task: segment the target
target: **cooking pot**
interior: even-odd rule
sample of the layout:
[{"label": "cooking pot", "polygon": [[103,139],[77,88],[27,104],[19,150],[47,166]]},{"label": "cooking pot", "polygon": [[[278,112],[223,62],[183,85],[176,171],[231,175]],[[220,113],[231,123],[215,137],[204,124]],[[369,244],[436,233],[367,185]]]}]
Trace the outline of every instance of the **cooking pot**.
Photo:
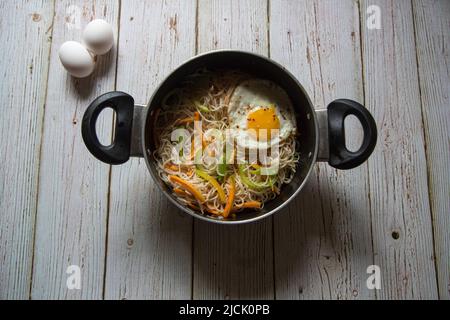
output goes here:
[{"label": "cooking pot", "polygon": [[[131,157],[144,157],[149,171],[155,182],[172,203],[185,212],[197,218],[212,222],[226,224],[237,224],[255,221],[269,216],[288,204],[301,190],[313,170],[316,161],[326,161],[333,167],[339,169],[352,169],[362,164],[370,156],[376,144],[377,132],[375,121],[367,109],[355,101],[343,99],[333,101],[326,109],[316,110],[306,92],[296,78],[281,65],[265,57],[253,53],[231,50],[220,50],[199,55],[187,61],[172,72],[157,88],[146,106],[135,104],[131,96],[122,92],[109,92],[95,99],[88,107],[82,122],[82,137],[89,151],[97,158],[106,163],[114,165],[125,163]],[[300,158],[295,176],[291,182],[283,187],[279,196],[265,204],[263,209],[241,212],[231,219],[222,219],[202,214],[187,207],[178,202],[170,189],[158,176],[153,152],[155,148],[152,132],[156,111],[162,100],[170,91],[179,86],[181,81],[201,68],[211,69],[236,69],[250,74],[256,77],[270,80],[276,83],[286,91],[293,104],[297,121]],[[114,140],[111,145],[105,146],[100,143],[96,131],[96,121],[101,111],[108,107],[113,109],[116,115]],[[344,120],[349,115],[354,115],[361,123],[364,133],[362,145],[355,153],[347,149],[345,139]]]}]

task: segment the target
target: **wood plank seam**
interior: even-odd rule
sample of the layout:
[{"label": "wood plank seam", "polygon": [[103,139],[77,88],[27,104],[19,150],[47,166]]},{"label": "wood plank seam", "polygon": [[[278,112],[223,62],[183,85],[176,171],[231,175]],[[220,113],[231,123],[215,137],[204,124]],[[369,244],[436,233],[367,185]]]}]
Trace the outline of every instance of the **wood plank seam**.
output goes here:
[{"label": "wood plank seam", "polygon": [[34,239],[36,220],[36,199],[39,188],[38,178],[43,122],[48,71],[48,50],[50,43],[51,26],[53,13],[52,1],[35,1],[23,0],[14,2],[6,1],[0,2],[0,6],[4,14],[0,21],[2,42],[11,45],[5,45],[1,51],[0,73],[2,74],[2,81],[0,85],[0,93],[3,103],[2,109],[3,113],[0,122],[2,156],[3,164],[0,173],[2,180],[0,187],[0,269],[5,272],[0,272],[0,299],[29,299],[29,287],[31,280]]},{"label": "wood plank seam", "polygon": [[[104,268],[103,280],[102,293],[102,299],[105,300],[106,286],[107,265],[108,253],[109,226],[109,222],[111,203],[111,187],[112,169],[112,165],[109,165],[108,180],[107,206],[106,215],[105,247]],[[122,9],[122,0],[117,0],[118,2],[117,28],[116,51],[114,90],[117,90],[117,83],[118,65],[120,41],[120,32]],[[116,114],[115,112],[112,118],[111,129],[111,142],[114,142],[115,132]]]},{"label": "wood plank seam", "polygon": [[31,258],[31,267],[29,277],[29,288],[28,299],[31,300],[32,291],[33,275],[34,268],[35,248],[36,232],[36,228],[38,205],[38,201],[40,174],[40,165],[42,157],[42,142],[44,134],[45,107],[47,99],[48,89],[48,83],[50,68],[51,55],[52,51],[53,37],[53,29],[56,13],[56,0],[53,0],[53,11],[52,22],[47,32],[51,29],[50,42],[48,50],[47,60],[46,81],[44,98],[44,105],[43,112],[41,118],[41,140],[39,145],[37,169],[37,184],[35,205],[35,209],[33,225],[33,234]]},{"label": "wood plank seam", "polygon": [[415,9],[414,1],[410,0],[411,4],[411,11],[413,23],[414,43],[416,64],[418,80],[418,85],[420,102],[421,110],[422,130],[425,152],[427,175],[427,184],[426,189],[428,190],[429,202],[429,208],[431,216],[432,226],[431,230],[432,234],[433,248],[433,252],[435,271],[435,276],[438,293],[438,298],[441,299],[441,293],[439,279],[438,265],[436,257],[437,251],[436,237],[435,233],[434,224],[435,223],[433,211],[432,200],[431,179],[430,164],[431,160],[429,159],[429,155],[427,149],[426,129],[425,120],[424,107],[421,82],[421,74],[419,66],[418,50],[417,43],[417,34],[416,17],[414,13]]},{"label": "wood plank seam", "polygon": [[[82,298],[95,299],[102,298],[104,250],[105,245],[108,167],[101,164],[90,155],[83,145],[81,138],[80,125],[83,110],[95,96],[113,88],[114,67],[108,68],[114,61],[115,50],[98,60],[95,72],[90,79],[80,80],[70,77],[61,66],[57,54],[59,45],[68,39],[81,41],[82,27],[95,17],[107,19],[114,27],[117,14],[115,1],[105,1],[61,1],[56,3],[51,49],[52,50],[46,101],[46,111],[44,121],[44,133],[42,145],[39,188],[39,196],[36,223],[35,257],[33,263],[33,277],[31,298],[69,299],[74,298],[78,299]],[[80,266],[83,283],[83,289],[72,291],[67,289],[65,271],[66,263]],[[78,24],[72,29],[68,24],[68,15],[77,14],[69,11],[70,7],[81,12],[80,16],[82,24]],[[99,131],[105,138],[110,132],[110,124],[102,123]],[[82,166],[82,170],[77,170],[76,165],[78,159],[86,159],[87,163]],[[99,182],[99,178],[103,186],[95,186],[95,182]],[[48,251],[41,248],[46,245],[50,247]],[[87,198],[85,207],[81,200]],[[70,134],[70,138],[66,138],[66,133]]]},{"label": "wood plank seam", "polygon": [[[362,12],[361,0],[357,1],[359,20],[359,32],[360,48],[361,70],[362,88],[363,102],[364,107],[367,105],[366,100],[366,92],[365,65],[363,47],[363,27],[365,19],[365,15],[363,11]],[[374,240],[373,219],[372,202],[370,189],[369,188],[368,197],[368,202],[370,221],[371,221],[370,225],[370,229],[371,235],[370,235],[372,251],[372,264],[375,265],[375,259]],[[370,185],[370,165],[367,161],[366,175],[368,182],[369,187]],[[374,291],[375,300],[378,300],[377,290]]]},{"label": "wood plank seam", "polygon": [[[431,273],[435,272],[435,264],[432,260],[433,246],[433,237],[428,228],[432,228],[429,209],[429,194],[427,189],[426,162],[421,124],[421,106],[416,103],[419,98],[416,53],[413,31],[413,19],[411,15],[411,3],[407,1],[363,1],[365,9],[375,4],[383,8],[383,19],[386,24],[380,31],[365,30],[363,51],[366,62],[366,102],[371,104],[374,116],[379,122],[379,147],[369,162],[370,180],[370,191],[376,195],[371,198],[372,224],[374,235],[375,262],[382,268],[387,282],[378,293],[379,297],[391,299],[405,298],[424,299],[437,296],[435,280]],[[397,117],[406,118],[398,122]],[[399,232],[403,234],[399,241]]]}]

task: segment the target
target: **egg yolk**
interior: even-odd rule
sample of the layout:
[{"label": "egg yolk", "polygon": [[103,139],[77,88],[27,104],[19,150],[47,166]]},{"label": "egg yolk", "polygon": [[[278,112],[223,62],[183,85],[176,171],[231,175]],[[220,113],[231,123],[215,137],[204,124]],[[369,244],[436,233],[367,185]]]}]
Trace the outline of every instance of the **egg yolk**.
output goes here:
[{"label": "egg yolk", "polygon": [[[256,133],[258,140],[262,140],[271,139],[271,129],[280,129],[280,121],[273,106],[269,107],[261,108],[252,112],[248,114],[247,119],[247,129],[254,129],[254,131],[250,131],[249,130],[250,134]],[[260,136],[260,129],[267,129],[267,135],[263,132]]]}]

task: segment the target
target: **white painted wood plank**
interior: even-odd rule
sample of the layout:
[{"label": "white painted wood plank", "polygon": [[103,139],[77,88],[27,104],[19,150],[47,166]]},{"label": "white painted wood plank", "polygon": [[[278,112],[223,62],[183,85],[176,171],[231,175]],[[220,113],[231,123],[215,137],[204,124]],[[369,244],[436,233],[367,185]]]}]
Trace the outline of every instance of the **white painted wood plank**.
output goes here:
[{"label": "white painted wood plank", "polygon": [[[115,67],[115,49],[107,56],[99,58],[95,74],[89,78],[78,80],[70,77],[61,66],[58,55],[58,49],[65,40],[81,40],[82,28],[94,18],[104,18],[117,28],[118,8],[118,1],[114,0],[83,1],[57,1],[56,9],[45,115],[40,174],[33,280],[31,298],[36,299],[102,299],[104,269],[107,211],[109,166],[98,161],[89,153],[82,140],[80,127],[83,114],[90,102],[100,94],[114,89]],[[66,283],[67,277],[66,270],[69,265],[78,265],[81,269],[81,290],[68,290]],[[100,126],[99,131],[103,134],[111,133],[111,117],[108,122]]]},{"label": "white painted wood plank", "polygon": [[[337,171],[325,163],[317,164],[308,184],[288,208],[274,217],[276,299],[373,299],[376,295],[366,287],[366,270],[373,260],[370,221],[370,209],[368,197],[367,164],[349,171]],[[363,103],[364,98],[363,94],[358,5],[353,1],[279,1],[271,0],[270,19],[271,58],[282,63],[300,80],[317,108],[323,108],[337,98],[349,98]],[[354,126],[347,129],[345,133],[352,137],[359,134],[358,128]]]},{"label": "white painted wood plank", "polygon": [[[183,215],[164,197],[152,179],[143,159],[132,159],[124,165],[113,167],[111,182],[111,209],[109,223],[107,268],[105,296],[108,299],[191,299],[192,241],[192,218]],[[117,89],[131,94],[137,103],[146,103],[159,83],[169,73],[181,63],[195,54],[196,1],[192,0],[186,1],[131,1],[122,1],[118,70]]]},{"label": "white painted wood plank", "polygon": [[25,299],[29,297],[32,260],[34,224],[35,220],[40,148],[44,105],[47,79],[53,16],[53,1],[0,1],[0,9],[2,16],[0,23],[0,43],[2,43],[0,53],[0,95],[2,102],[0,121],[0,144],[2,164],[0,170],[0,299]]},{"label": "white painted wood plank", "polygon": [[442,0],[438,1],[413,1],[417,54],[418,60],[422,107],[422,111],[424,118],[426,148],[429,178],[430,198],[434,223],[434,235],[439,293],[441,299],[450,299],[450,188],[449,184],[450,178],[449,164],[450,160],[450,100],[449,96],[450,92],[450,1]]},{"label": "white painted wood plank", "polygon": [[[273,272],[272,217],[250,225],[232,226],[215,225],[195,220],[194,237],[194,286],[193,291],[194,299],[274,299]],[[245,50],[268,55],[267,1],[263,0],[239,1],[201,1],[199,2],[198,31],[198,44],[199,52],[222,48],[228,48]]]},{"label": "white painted wood plank", "polygon": [[382,30],[363,29],[363,53],[366,102],[373,114],[379,129],[379,138],[377,148],[369,163],[369,176],[375,262],[381,268],[382,288],[376,293],[379,299],[437,299],[437,293],[433,246],[431,216],[428,196],[426,164],[417,68],[412,10],[410,1],[371,0],[361,2],[361,14],[365,25],[367,6],[376,5],[380,7],[382,15]]}]

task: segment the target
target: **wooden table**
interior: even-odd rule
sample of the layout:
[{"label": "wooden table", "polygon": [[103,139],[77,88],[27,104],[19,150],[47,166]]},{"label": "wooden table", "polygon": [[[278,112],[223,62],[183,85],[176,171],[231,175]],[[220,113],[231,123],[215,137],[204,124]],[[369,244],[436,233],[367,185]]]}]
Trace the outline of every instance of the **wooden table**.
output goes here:
[{"label": "wooden table", "polygon": [[[1,148],[0,227],[0,299],[232,299],[247,298],[274,299],[450,299],[450,125],[450,0],[325,0],[321,1],[251,0],[242,1],[170,0],[135,1],[131,0],[25,0],[15,1],[1,0],[0,37]],[[133,159],[124,165],[111,167],[96,160],[87,151],[80,134],[80,122],[87,106],[97,95],[117,89],[132,94],[138,102],[147,102],[158,83],[180,63],[198,53],[220,48],[243,49],[268,56],[284,65],[302,82],[317,107],[321,109],[334,99],[344,97],[360,101],[372,112],[380,129],[377,148],[368,162],[355,170],[338,172],[325,164],[318,164],[305,190],[285,210],[258,223],[232,227],[208,224],[183,215],[161,195],[151,178],[142,159]],[[85,80],[73,79],[62,69],[57,50],[65,40],[81,40],[82,29],[92,18],[104,18],[114,26],[117,44],[110,54],[99,59],[95,75]],[[366,285],[369,265],[379,265],[381,272],[381,290],[370,290]],[[69,290],[66,284],[70,265],[80,266],[81,290]],[[111,135],[111,114],[106,114],[99,123],[99,130],[106,141]],[[381,29],[369,29],[366,23],[377,14],[371,5],[377,5],[381,11]],[[353,120],[349,125],[350,144],[357,144],[361,132]]]}]

